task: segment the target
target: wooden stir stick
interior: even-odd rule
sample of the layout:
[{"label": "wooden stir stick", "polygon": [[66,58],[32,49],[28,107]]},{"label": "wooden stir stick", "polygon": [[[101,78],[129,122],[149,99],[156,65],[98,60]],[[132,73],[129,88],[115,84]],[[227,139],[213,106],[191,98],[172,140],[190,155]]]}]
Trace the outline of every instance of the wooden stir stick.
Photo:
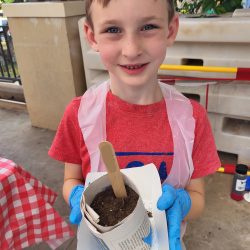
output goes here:
[{"label": "wooden stir stick", "polygon": [[102,158],[106,166],[109,178],[116,198],[125,198],[127,197],[127,193],[125,187],[124,182],[115,154],[113,147],[111,143],[107,141],[106,141],[99,143],[99,147],[102,157]]}]

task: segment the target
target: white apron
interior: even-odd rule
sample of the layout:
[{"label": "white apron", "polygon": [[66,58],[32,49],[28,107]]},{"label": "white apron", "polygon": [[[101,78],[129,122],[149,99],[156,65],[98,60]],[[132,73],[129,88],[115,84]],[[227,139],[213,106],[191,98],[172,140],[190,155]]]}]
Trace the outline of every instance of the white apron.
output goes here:
[{"label": "white apron", "polygon": [[[174,149],[174,154],[172,167],[170,172],[164,183],[168,183],[176,188],[185,188],[189,182],[194,169],[192,158],[192,154],[194,139],[195,121],[193,117],[193,109],[189,99],[184,96],[173,87],[164,83],[159,82],[162,93],[165,100],[168,117],[172,133]],[[107,94],[110,89],[108,81],[101,84],[93,86],[86,91],[82,97],[78,113],[78,120],[90,158],[91,172],[106,171],[106,169],[101,159],[98,144],[107,139],[106,132],[106,98]],[[181,237],[184,235],[186,227],[186,223],[183,221],[181,229]]]},{"label": "white apron", "polygon": [[[172,133],[174,149],[173,165],[169,174],[165,182],[166,183],[170,184],[176,188],[184,188],[189,182],[194,169],[193,165],[192,156],[194,137],[195,121],[193,117],[193,110],[189,99],[185,97],[175,89],[175,88],[164,83],[159,82],[166,105],[168,117]],[[98,144],[106,139],[106,97],[109,90],[109,82],[105,82],[99,85],[95,85],[86,91],[82,97],[78,113],[78,120],[90,158],[91,172],[106,171],[106,169],[101,159]]]}]

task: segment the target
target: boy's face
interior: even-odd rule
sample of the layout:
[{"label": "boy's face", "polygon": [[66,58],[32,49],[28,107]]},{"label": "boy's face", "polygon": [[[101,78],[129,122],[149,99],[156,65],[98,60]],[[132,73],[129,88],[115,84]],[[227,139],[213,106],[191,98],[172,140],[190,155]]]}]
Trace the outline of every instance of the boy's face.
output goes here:
[{"label": "boy's face", "polygon": [[97,1],[92,2],[91,13],[93,29],[86,23],[85,28],[86,35],[93,49],[100,52],[101,59],[109,72],[112,84],[122,84],[132,86],[138,86],[150,84],[154,84],[157,80],[157,72],[160,65],[163,61],[165,57],[167,47],[171,45],[175,39],[178,28],[178,16],[174,17],[170,24],[168,22],[167,5],[166,0],[112,0],[105,8]]}]

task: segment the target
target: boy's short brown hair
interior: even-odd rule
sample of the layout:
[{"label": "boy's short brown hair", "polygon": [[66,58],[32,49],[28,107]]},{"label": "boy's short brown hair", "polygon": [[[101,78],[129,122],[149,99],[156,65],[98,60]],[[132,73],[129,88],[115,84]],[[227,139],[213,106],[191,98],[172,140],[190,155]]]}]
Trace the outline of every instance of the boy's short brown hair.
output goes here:
[{"label": "boy's short brown hair", "polygon": [[[86,19],[86,20],[93,29],[93,25],[91,17],[91,13],[90,8],[93,2],[96,1],[103,5],[103,7],[106,7],[109,3],[112,0],[85,0]],[[165,0],[167,1],[168,9],[168,18],[169,22],[171,21],[175,13],[175,9],[174,2],[173,0]]]}]

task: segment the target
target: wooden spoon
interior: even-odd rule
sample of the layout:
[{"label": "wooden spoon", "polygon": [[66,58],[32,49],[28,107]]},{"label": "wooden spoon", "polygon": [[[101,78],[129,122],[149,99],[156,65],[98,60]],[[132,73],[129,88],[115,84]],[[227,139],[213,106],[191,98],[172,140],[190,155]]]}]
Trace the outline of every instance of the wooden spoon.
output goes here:
[{"label": "wooden spoon", "polygon": [[102,158],[106,166],[109,178],[116,198],[125,198],[127,197],[127,193],[125,187],[124,182],[117,160],[113,147],[111,143],[107,141],[106,141],[99,143],[99,147],[102,157]]}]

